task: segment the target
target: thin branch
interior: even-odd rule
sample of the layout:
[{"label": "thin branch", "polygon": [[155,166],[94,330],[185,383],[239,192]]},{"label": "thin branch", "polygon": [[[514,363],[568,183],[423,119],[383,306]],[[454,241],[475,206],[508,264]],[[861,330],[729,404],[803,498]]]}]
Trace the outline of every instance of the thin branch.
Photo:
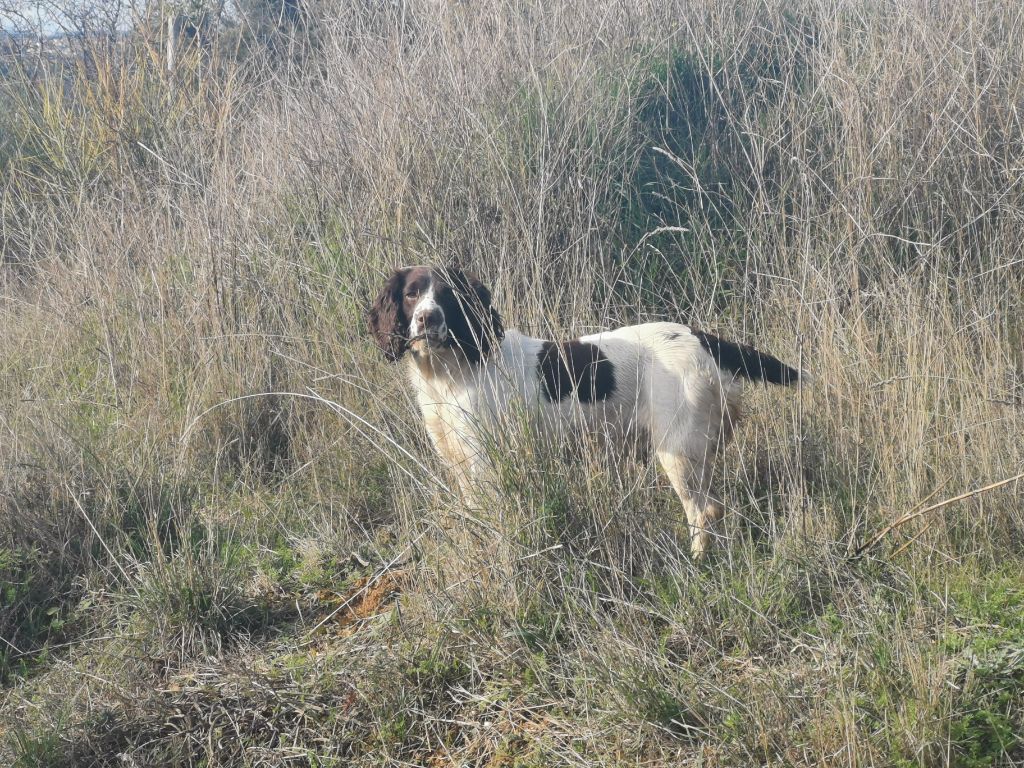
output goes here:
[{"label": "thin branch", "polygon": [[889,533],[911,521],[931,512],[954,503],[974,496],[1009,484],[1024,478],[1024,472],[1014,476],[936,503],[918,511],[907,514],[887,526],[859,548],[849,559],[853,560],[858,558],[881,541]]}]

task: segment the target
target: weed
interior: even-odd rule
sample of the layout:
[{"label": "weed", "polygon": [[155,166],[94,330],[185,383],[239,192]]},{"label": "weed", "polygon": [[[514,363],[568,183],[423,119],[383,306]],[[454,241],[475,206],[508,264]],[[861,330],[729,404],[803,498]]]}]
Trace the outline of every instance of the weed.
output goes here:
[{"label": "weed", "polygon": [[[246,3],[223,15],[183,12],[177,51],[161,14],[141,13],[89,34],[43,40],[29,53],[21,36],[0,40],[0,764],[34,765],[766,765],[1021,765],[1024,524],[1018,483],[925,511],[930,505],[1016,474],[1024,463],[1020,242],[1024,240],[1019,111],[1024,22],[1021,3],[835,3],[792,0],[631,3]],[[542,440],[522,410],[484,446],[493,471],[465,499],[430,447],[401,368],[383,363],[365,335],[365,310],[384,277],[399,264],[457,262],[485,279],[508,326],[555,339],[648,320],[689,322],[768,351],[813,375],[799,391],[748,389],[735,440],[715,464],[713,488],[727,512],[708,563],[690,561],[684,510],[645,455],[620,461],[599,441]],[[860,561],[848,555],[902,517]]]}]

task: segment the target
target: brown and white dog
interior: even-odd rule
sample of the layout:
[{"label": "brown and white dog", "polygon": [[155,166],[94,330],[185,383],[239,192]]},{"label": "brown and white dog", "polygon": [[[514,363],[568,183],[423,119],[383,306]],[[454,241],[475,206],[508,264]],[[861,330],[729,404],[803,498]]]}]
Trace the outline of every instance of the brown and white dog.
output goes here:
[{"label": "brown and white dog", "polygon": [[532,337],[504,327],[486,286],[459,270],[417,266],[395,270],[369,312],[369,331],[390,362],[410,353],[409,371],[428,434],[440,456],[453,468],[465,495],[486,465],[485,442],[513,413],[530,412],[540,429],[558,439],[574,439],[581,430],[626,446],[652,449],[686,511],[691,534],[691,553],[698,558],[708,549],[711,527],[722,515],[721,503],[709,492],[714,458],[730,437],[739,413],[741,385],[737,377],[779,384],[797,383],[800,373],[771,356],[677,323],[660,322],[624,327],[561,343]]}]

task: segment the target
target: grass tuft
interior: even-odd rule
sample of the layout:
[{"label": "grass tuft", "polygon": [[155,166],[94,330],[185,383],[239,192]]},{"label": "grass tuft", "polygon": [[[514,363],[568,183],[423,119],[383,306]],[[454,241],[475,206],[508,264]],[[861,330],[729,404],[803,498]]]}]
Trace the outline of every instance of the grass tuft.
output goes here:
[{"label": "grass tuft", "polygon": [[[165,8],[106,26],[86,13],[89,29],[28,49],[26,37],[0,37],[0,720],[0,763],[22,766],[142,765],[479,766],[1024,765],[1024,508],[1018,476],[1024,463],[1024,367],[1021,89],[1024,13],[1019,3],[865,3],[795,0],[517,5],[498,0],[453,4],[235,4],[232,10],[182,12],[175,61],[168,69]],[[560,338],[648,320],[683,321],[768,351],[814,376],[802,390],[747,387],[745,417],[715,473],[727,512],[718,546],[705,564],[689,560],[686,522],[674,494],[645,460],[613,461],[598,443],[574,450],[536,435],[524,413],[487,444],[496,472],[464,500],[429,445],[401,370],[382,362],[364,331],[366,308],[394,266],[457,262],[485,279],[509,328]]]}]

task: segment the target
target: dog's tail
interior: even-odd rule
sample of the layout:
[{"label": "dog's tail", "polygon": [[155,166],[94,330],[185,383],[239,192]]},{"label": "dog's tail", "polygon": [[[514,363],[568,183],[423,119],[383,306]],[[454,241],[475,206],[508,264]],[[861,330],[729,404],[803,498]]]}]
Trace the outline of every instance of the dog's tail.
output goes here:
[{"label": "dog's tail", "polygon": [[754,381],[783,385],[791,385],[807,377],[773,356],[760,352],[751,346],[722,340],[713,335],[692,329],[704,349],[710,354],[720,368]]}]

